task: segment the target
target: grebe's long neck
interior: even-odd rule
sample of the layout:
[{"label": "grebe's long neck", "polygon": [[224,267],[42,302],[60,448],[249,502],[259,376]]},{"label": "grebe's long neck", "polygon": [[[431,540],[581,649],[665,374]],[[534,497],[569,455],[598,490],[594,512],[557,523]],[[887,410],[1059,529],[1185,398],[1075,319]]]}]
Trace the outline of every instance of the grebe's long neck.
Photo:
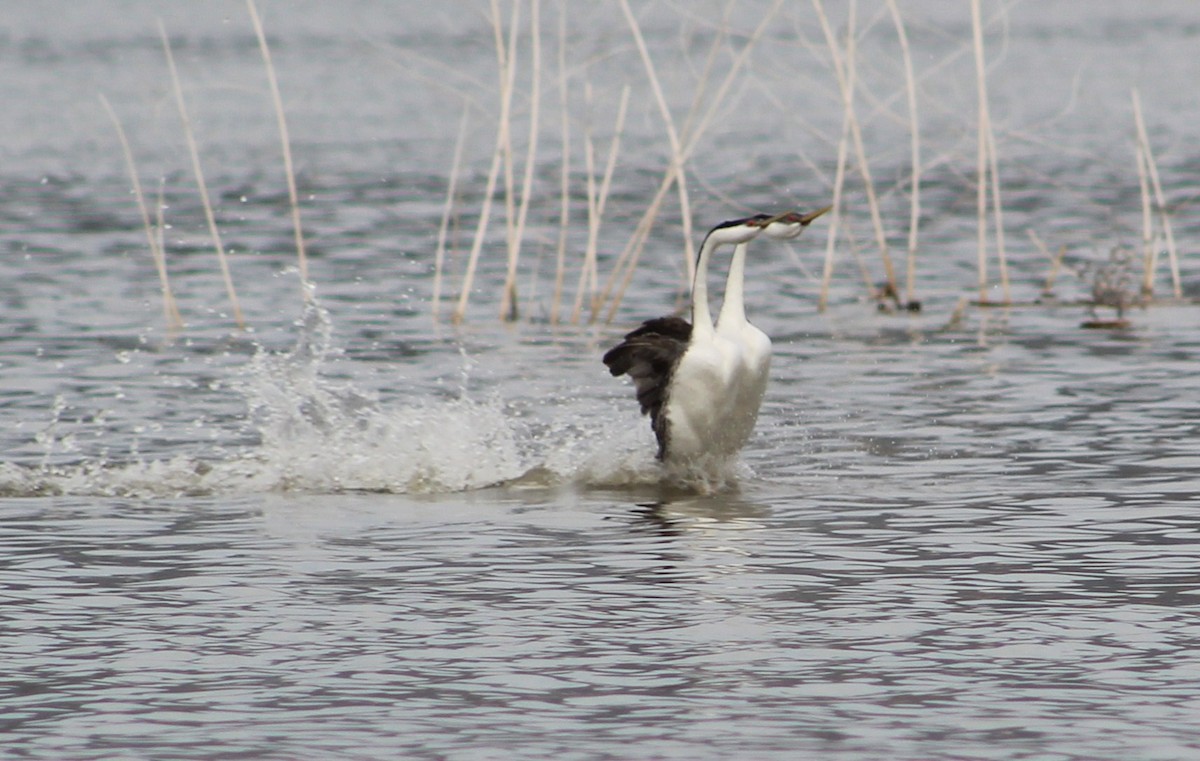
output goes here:
[{"label": "grebe's long neck", "polygon": [[[716,250],[724,245],[738,245],[746,243],[759,235],[767,225],[775,219],[762,214],[725,222],[713,228],[706,236],[700,248],[692,289],[692,341],[712,338],[715,332],[708,301],[707,275],[709,263]],[[741,304],[741,266],[738,265],[736,303]]]},{"label": "grebe's long neck", "polygon": [[718,236],[710,232],[701,245],[692,286],[692,335],[693,339],[710,337],[714,332],[714,328],[709,305],[707,281],[709,262],[713,253],[722,243]]},{"label": "grebe's long neck", "polygon": [[746,251],[748,246],[747,242],[736,244],[727,278],[721,311],[717,320],[717,328],[737,328],[746,323],[744,307],[744,268]]}]

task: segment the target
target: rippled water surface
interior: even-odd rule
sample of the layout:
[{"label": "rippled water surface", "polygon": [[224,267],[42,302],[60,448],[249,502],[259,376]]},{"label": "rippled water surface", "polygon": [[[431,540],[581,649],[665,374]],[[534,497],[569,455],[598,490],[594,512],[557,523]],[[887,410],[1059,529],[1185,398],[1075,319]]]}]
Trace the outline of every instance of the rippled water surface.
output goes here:
[{"label": "rippled water surface", "polygon": [[[755,243],[748,266],[750,314],[775,340],[772,380],[757,431],[736,464],[683,481],[654,464],[654,439],[626,384],[608,377],[598,357],[632,323],[675,307],[685,269],[678,204],[671,195],[613,324],[553,324],[562,138],[558,78],[558,4],[543,4],[543,130],[518,281],[521,320],[497,321],[505,258],[501,193],[464,324],[432,319],[433,261],[462,108],[470,103],[448,246],[443,314],[458,296],[491,160],[499,98],[487,3],[431,9],[425,3],[261,3],[291,130],[316,299],[306,309],[298,280],[276,126],[257,42],[242,3],[85,2],[8,9],[0,45],[0,305],[0,587],[5,664],[0,686],[3,755],[19,758],[462,758],[1183,759],[1200,757],[1200,446],[1196,373],[1200,325],[1194,257],[1200,13],[1182,0],[1131,9],[1115,2],[983,3],[1015,308],[975,307],[975,93],[968,6],[902,2],[920,84],[925,161],[918,314],[877,313],[859,273],[883,279],[860,179],[852,177],[828,311],[816,309],[827,226],[820,222],[790,249]],[[744,213],[827,202],[843,114],[816,18],[788,3],[752,51],[688,168],[696,228]],[[660,114],[619,6],[600,5],[567,18],[572,208],[564,273],[570,306],[587,237],[586,135],[602,171],[623,86],[632,90],[598,248],[604,277],[653,196],[670,156]],[[1083,330],[1091,267],[1121,244],[1140,251],[1142,228],[1129,93],[1138,87],[1179,252],[1182,297],[1132,311],[1124,330]],[[708,99],[771,4],[634,4],[665,92],[681,126],[708,65]],[[860,107],[893,254],[901,262],[907,235],[909,157],[902,67],[886,6],[859,3]],[[248,329],[237,331],[209,242],[154,22],[168,28]],[[97,92],[120,114],[152,203],[162,187],[168,266],[186,326],[169,332],[124,162]],[[514,99],[515,183],[521,183],[532,95],[525,81]],[[1049,263],[1028,232],[1067,255],[1050,299],[1040,301]],[[1172,292],[1165,258],[1155,292]]]}]

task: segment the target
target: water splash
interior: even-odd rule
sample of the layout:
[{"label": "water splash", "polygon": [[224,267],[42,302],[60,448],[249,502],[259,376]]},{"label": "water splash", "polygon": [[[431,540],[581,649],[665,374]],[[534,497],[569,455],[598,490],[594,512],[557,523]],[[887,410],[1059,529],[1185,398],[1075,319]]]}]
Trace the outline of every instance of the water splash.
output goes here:
[{"label": "water splash", "polygon": [[554,409],[551,419],[541,421],[493,394],[483,400],[472,399],[466,389],[473,360],[464,354],[460,396],[387,406],[349,384],[337,384],[322,376],[324,366],[335,351],[329,314],[315,305],[307,311],[295,350],[284,354],[259,353],[251,363],[243,388],[262,441],[258,454],[264,468],[273,471],[274,488],[310,492],[353,490],[417,493],[463,491],[517,482],[526,485],[626,488],[667,482],[675,486],[711,492],[730,487],[739,475],[740,461],[725,459],[666,469],[653,460],[644,423],[613,415],[594,399],[573,397]]},{"label": "water splash", "polygon": [[296,347],[286,354],[257,353],[246,370],[241,386],[262,444],[254,454],[275,489],[314,492],[354,490],[406,493],[458,491],[490,486],[519,476],[528,466],[520,448],[521,427],[498,399],[474,401],[463,392],[454,399],[420,400],[396,406],[383,406],[375,395],[321,375],[330,357],[337,353],[332,342],[332,325],[327,311],[313,304],[305,313]]},{"label": "water splash", "polygon": [[333,366],[345,361],[333,340],[333,326],[328,311],[313,303],[298,322],[296,343],[289,351],[275,352],[259,349],[225,386],[243,394],[247,412],[237,436],[201,457],[184,453],[153,459],[139,453],[137,439],[123,459],[108,453],[65,463],[61,455],[70,452],[72,432],[58,430],[66,399],[56,399],[50,425],[37,435],[47,456],[34,467],[0,463],[0,496],[87,495],[159,497],[273,492],[328,493],[359,491],[414,494],[456,492],[506,485],[622,489],[664,484],[701,492],[721,491],[737,481],[740,467],[735,459],[668,468],[654,461],[649,429],[627,405],[606,404],[585,391],[560,394],[557,403],[536,411],[504,397],[499,388],[478,399],[467,392],[468,372],[474,360],[464,354],[461,384],[455,396],[412,399],[383,403],[375,393],[330,377]]}]

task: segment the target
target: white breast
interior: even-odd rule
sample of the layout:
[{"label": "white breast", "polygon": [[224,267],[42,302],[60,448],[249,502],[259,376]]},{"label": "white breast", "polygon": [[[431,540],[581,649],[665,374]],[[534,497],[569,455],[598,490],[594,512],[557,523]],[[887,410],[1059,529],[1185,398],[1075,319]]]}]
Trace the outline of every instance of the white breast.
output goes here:
[{"label": "white breast", "polygon": [[690,346],[675,369],[666,406],[670,442],[667,454],[669,460],[691,459],[707,454],[728,456],[738,452],[752,433],[768,380],[770,359],[770,341],[763,332],[744,322],[737,335],[728,335],[729,331],[720,331],[708,341]]}]

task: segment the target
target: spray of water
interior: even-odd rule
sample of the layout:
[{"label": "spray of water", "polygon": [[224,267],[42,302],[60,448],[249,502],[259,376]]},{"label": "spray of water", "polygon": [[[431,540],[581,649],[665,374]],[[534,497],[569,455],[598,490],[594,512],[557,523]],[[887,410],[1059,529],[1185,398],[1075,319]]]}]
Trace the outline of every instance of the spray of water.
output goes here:
[{"label": "spray of water", "polygon": [[419,400],[392,407],[381,405],[376,397],[347,383],[337,383],[322,377],[322,369],[333,351],[329,315],[315,304],[307,310],[296,347],[285,354],[258,353],[244,374],[241,387],[246,396],[251,420],[258,429],[262,444],[254,455],[277,489],[316,492],[357,490],[405,493],[455,491],[486,487],[520,476],[526,467],[520,445],[521,429],[496,400],[477,402],[463,395],[455,399]]},{"label": "spray of water", "polygon": [[478,400],[468,392],[467,357],[457,396],[381,402],[377,394],[329,377],[330,365],[339,359],[329,314],[315,302],[306,307],[293,348],[282,352],[258,350],[224,387],[245,397],[244,429],[237,438],[255,443],[219,447],[200,456],[190,453],[156,457],[140,454],[137,442],[123,458],[108,453],[76,460],[68,458],[75,433],[59,426],[66,400],[56,399],[51,421],[37,436],[47,456],[35,465],[0,464],[0,496],[74,495],[173,496],[277,492],[324,493],[359,491],[412,494],[457,492],[506,485],[543,488],[635,488],[664,484],[702,491],[721,490],[738,479],[737,461],[704,463],[682,468],[665,468],[653,460],[649,429],[629,405],[614,405],[584,392],[565,392],[538,414],[502,398],[498,390]]}]

